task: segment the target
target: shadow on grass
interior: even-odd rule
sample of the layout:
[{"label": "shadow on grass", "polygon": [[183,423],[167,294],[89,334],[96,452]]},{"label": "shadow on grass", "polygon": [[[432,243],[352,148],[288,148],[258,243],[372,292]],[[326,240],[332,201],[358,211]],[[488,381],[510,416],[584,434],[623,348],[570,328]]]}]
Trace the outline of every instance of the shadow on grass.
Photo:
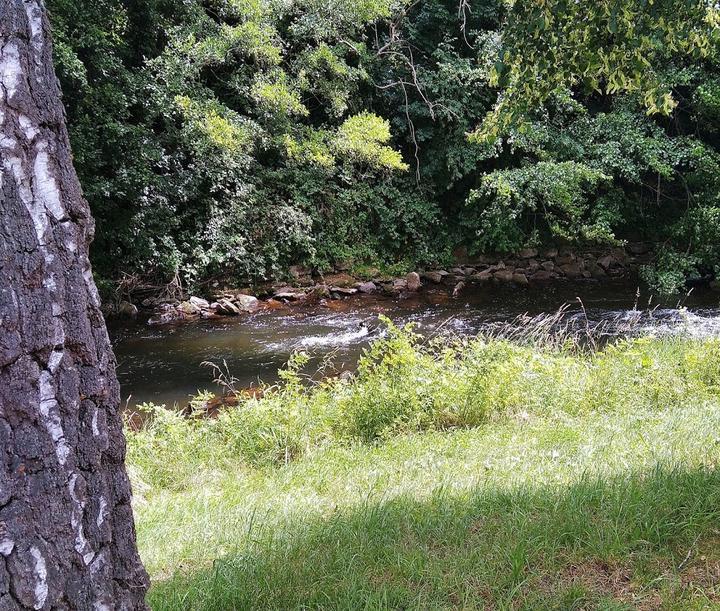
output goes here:
[{"label": "shadow on grass", "polygon": [[425,500],[401,497],[342,510],[322,518],[305,516],[271,528],[256,524],[239,539],[236,552],[217,560],[212,568],[155,583],[149,600],[154,609],[279,609],[302,608],[347,609],[553,609],[720,608],[720,538],[720,473],[710,469],[685,470],[668,466],[609,480],[588,477],[568,487],[551,489],[518,488],[512,491],[480,489],[463,492],[440,489]]}]

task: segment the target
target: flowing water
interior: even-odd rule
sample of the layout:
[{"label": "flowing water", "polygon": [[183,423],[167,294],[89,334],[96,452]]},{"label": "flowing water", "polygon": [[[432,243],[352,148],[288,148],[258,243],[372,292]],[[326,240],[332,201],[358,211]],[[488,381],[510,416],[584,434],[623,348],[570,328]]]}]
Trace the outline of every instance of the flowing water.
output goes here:
[{"label": "flowing water", "polygon": [[112,326],[110,331],[116,353],[123,400],[129,405],[147,402],[169,405],[185,405],[190,397],[205,389],[218,393],[212,368],[202,363],[214,362],[234,376],[238,389],[277,380],[277,371],[295,351],[303,350],[314,357],[310,369],[330,357],[335,371],[351,369],[368,343],[383,333],[377,315],[386,315],[396,324],[415,323],[419,332],[425,335],[441,333],[469,336],[502,323],[510,322],[526,313],[531,316],[557,312],[565,303],[569,305],[562,322],[572,326],[591,329],[600,325],[604,334],[623,333],[631,320],[633,329],[659,333],[681,331],[700,336],[720,336],[720,294],[708,291],[694,291],[681,300],[658,302],[639,291],[635,283],[618,282],[598,284],[561,284],[528,290],[506,287],[471,287],[457,299],[450,298],[444,289],[425,291],[405,300],[373,296],[361,296],[320,305],[297,305],[275,310],[265,310],[249,316],[202,321],[162,327],[150,327],[140,322],[132,325]]}]

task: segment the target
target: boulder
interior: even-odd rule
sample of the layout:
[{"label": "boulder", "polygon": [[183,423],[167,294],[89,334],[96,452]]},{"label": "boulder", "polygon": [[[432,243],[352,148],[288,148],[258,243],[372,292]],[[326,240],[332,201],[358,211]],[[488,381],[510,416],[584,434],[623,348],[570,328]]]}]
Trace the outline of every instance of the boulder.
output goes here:
[{"label": "boulder", "polygon": [[275,300],[289,301],[293,302],[303,300],[306,296],[305,292],[301,291],[295,291],[291,289],[285,289],[277,291],[273,296]]},{"label": "boulder", "polygon": [[421,287],[421,282],[419,274],[415,272],[411,272],[407,274],[405,279],[406,283],[406,287],[408,291],[414,292],[418,291]]},{"label": "boulder", "polygon": [[561,267],[565,265],[569,265],[575,263],[576,259],[576,255],[571,252],[565,252],[555,257],[554,261],[557,266]]},{"label": "boulder", "polygon": [[138,308],[133,304],[127,301],[121,301],[118,306],[117,311],[120,316],[128,318],[135,318],[138,314]]},{"label": "boulder", "polygon": [[253,312],[260,308],[260,302],[255,296],[243,294],[238,294],[235,298],[234,302],[242,311],[249,312]]},{"label": "boulder", "polygon": [[553,272],[545,270],[539,270],[533,274],[529,279],[530,282],[547,282],[557,277],[557,275]]},{"label": "boulder", "polygon": [[378,289],[377,285],[373,282],[369,282],[357,283],[356,287],[360,293],[370,294],[376,292]]},{"label": "boulder", "polygon": [[610,269],[618,266],[620,264],[616,260],[612,255],[607,255],[598,259],[598,265],[606,271],[610,270]]},{"label": "boulder", "polygon": [[546,271],[551,272],[555,270],[555,264],[552,260],[548,260],[541,263],[541,267]]},{"label": "boulder", "polygon": [[493,274],[493,277],[500,282],[509,283],[513,281],[513,275],[514,275],[513,271],[504,269],[500,269]]},{"label": "boulder", "polygon": [[559,270],[569,279],[577,279],[583,276],[583,271],[578,263],[572,262],[574,263],[567,263],[559,266]]},{"label": "boulder", "polygon": [[529,283],[527,276],[523,273],[516,273],[518,272],[514,273],[512,277],[512,281],[516,284],[522,286],[527,286]]},{"label": "boulder", "polygon": [[336,287],[331,287],[330,290],[331,294],[337,296],[350,296],[354,295],[358,293],[358,288]]},{"label": "boulder", "polygon": [[334,286],[344,288],[351,287],[358,281],[354,277],[349,274],[345,273],[337,273],[335,274],[331,274],[325,275],[323,279],[325,284],[329,286]]},{"label": "boulder", "polygon": [[188,301],[195,306],[201,309],[208,309],[210,304],[207,300],[195,296],[191,296]]},{"label": "boulder", "polygon": [[541,254],[542,258],[547,259],[553,259],[558,256],[558,249],[556,248],[549,248],[544,250],[543,250]]},{"label": "boulder", "polygon": [[233,302],[226,298],[218,299],[217,306],[217,312],[226,315],[232,316],[236,316],[240,314],[240,310]]},{"label": "boulder", "polygon": [[465,287],[465,283],[461,281],[455,285],[455,286],[452,293],[452,297],[455,298],[459,297],[459,296]]},{"label": "boulder", "polygon": [[489,271],[484,271],[471,275],[469,278],[470,281],[480,283],[485,283],[489,281],[493,278],[493,273]]},{"label": "boulder", "polygon": [[517,256],[522,259],[530,259],[536,257],[538,254],[538,250],[534,248],[526,248],[521,250],[517,254]]},{"label": "boulder", "polygon": [[426,272],[421,276],[425,279],[436,284],[442,283],[444,277],[448,275],[448,272],[444,270],[435,270]]},{"label": "boulder", "polygon": [[202,310],[201,308],[190,301],[183,301],[178,307],[178,311],[185,316],[196,316],[200,314]]},{"label": "boulder", "polygon": [[603,269],[597,262],[592,262],[587,265],[587,270],[593,278],[597,279],[601,279],[606,277],[607,275]]},{"label": "boulder", "polygon": [[328,298],[332,297],[330,290],[327,285],[321,284],[315,284],[306,294],[306,299],[313,301],[321,301]]}]

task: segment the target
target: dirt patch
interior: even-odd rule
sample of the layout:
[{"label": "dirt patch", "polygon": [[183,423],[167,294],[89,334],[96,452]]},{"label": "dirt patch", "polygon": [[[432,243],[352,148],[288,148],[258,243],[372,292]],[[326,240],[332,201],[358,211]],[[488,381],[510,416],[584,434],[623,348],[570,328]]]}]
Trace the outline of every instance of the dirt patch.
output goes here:
[{"label": "dirt patch", "polygon": [[683,591],[696,592],[701,594],[714,603],[720,603],[720,537],[716,536],[698,543],[690,550],[688,558],[680,571],[680,584]]}]

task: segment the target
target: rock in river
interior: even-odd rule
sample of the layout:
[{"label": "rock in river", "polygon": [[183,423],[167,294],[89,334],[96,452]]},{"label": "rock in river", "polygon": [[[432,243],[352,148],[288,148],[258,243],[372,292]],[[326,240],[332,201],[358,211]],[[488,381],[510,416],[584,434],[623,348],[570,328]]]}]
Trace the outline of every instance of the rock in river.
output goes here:
[{"label": "rock in river", "polygon": [[405,278],[406,282],[406,287],[408,291],[413,292],[418,291],[421,287],[421,282],[419,274],[415,272],[409,272]]},{"label": "rock in river", "polygon": [[253,312],[257,310],[260,306],[260,302],[257,298],[251,295],[242,294],[238,294],[235,299],[235,304],[242,310],[246,312]]},{"label": "rock in river", "polygon": [[118,314],[124,317],[133,318],[137,316],[138,312],[138,308],[133,304],[129,302],[125,301],[121,301],[118,307]]}]

